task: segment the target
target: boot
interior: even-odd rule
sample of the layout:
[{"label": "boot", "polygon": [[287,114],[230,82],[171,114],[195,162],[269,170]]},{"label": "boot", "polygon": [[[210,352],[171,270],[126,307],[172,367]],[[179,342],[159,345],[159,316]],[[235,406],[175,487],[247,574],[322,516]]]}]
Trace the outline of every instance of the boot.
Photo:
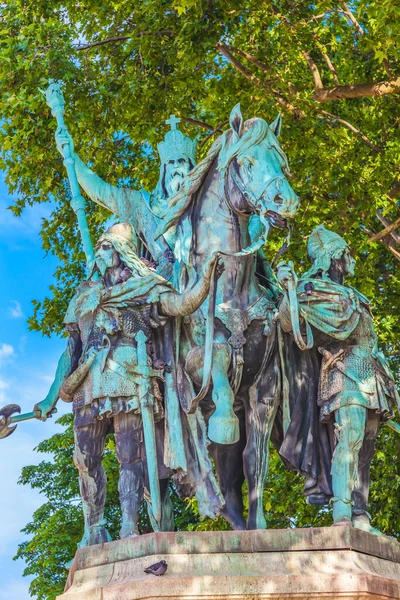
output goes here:
[{"label": "boot", "polygon": [[333,514],[334,526],[352,526],[351,516],[352,518],[352,502],[346,499],[338,497],[331,498],[331,503],[333,506]]},{"label": "boot", "polygon": [[100,544],[111,541],[111,537],[105,525],[104,511],[106,480],[103,468],[100,464],[97,469],[92,472],[80,470],[80,487],[84,517],[84,533],[82,538],[78,545],[79,548]]},{"label": "boot", "polygon": [[370,522],[371,519],[368,513],[362,513],[364,514],[353,515],[352,520],[353,526],[364,531],[378,535],[385,535],[377,529],[372,526]]},{"label": "boot", "polygon": [[121,464],[119,484],[118,486],[119,492],[122,515],[122,520],[120,534],[120,539],[122,539],[139,535],[138,525],[139,513],[143,498],[143,467],[141,462]]}]

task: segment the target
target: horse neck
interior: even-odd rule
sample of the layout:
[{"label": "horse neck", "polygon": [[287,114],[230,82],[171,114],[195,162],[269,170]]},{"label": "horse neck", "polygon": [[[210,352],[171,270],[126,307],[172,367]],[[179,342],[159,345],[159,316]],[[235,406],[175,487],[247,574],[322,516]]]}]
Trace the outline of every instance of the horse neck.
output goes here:
[{"label": "horse neck", "polygon": [[217,291],[217,303],[236,308],[245,308],[259,295],[260,291],[255,278],[255,261],[253,255],[236,257],[230,256],[248,246],[250,242],[248,227],[249,218],[244,214],[237,213],[227,200],[221,173],[216,168],[214,164],[198,192],[192,215],[193,233],[192,260],[198,277],[206,261],[216,252],[222,253],[225,269],[218,282]]}]

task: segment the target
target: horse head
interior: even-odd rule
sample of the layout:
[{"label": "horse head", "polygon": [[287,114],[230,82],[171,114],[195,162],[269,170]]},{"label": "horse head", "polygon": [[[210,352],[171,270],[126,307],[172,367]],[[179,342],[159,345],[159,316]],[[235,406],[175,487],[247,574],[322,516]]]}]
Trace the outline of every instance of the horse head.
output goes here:
[{"label": "horse head", "polygon": [[230,178],[234,188],[238,190],[242,198],[242,207],[252,212],[259,214],[262,221],[266,220],[274,227],[287,228],[287,219],[291,219],[295,216],[299,206],[299,199],[289,183],[290,172],[287,158],[280,146],[278,139],[281,127],[281,119],[280,114],[270,126],[262,118],[253,118],[244,122],[238,103],[232,111],[230,117],[230,128],[224,135],[219,160],[219,170],[225,171]]}]

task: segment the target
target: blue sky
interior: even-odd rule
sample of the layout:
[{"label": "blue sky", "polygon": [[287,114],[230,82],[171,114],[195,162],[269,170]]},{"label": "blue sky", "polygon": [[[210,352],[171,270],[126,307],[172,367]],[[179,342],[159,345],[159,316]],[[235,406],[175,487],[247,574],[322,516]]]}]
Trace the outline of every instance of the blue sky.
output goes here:
[{"label": "blue sky", "polygon": [[[0,406],[11,403],[19,404],[23,412],[31,411],[34,403],[44,398],[52,381],[58,358],[65,347],[65,340],[54,336],[51,340],[27,329],[26,319],[32,312],[31,300],[44,298],[56,266],[56,260],[42,251],[39,233],[42,218],[50,215],[51,205],[44,205],[26,209],[21,218],[16,218],[6,209],[12,202],[0,173],[0,278],[1,283],[0,310]],[[13,561],[18,544],[27,538],[20,531],[30,519],[33,512],[44,501],[37,492],[16,484],[24,465],[39,463],[44,457],[34,452],[34,448],[41,440],[51,436],[59,427],[50,420],[45,423],[37,421],[30,421],[20,424],[14,434],[0,441],[0,479],[2,486],[0,497],[0,512],[2,519],[0,542],[0,600],[26,600],[30,598],[28,591],[29,579],[21,577],[25,565],[21,560]],[[69,405],[59,402],[59,414],[70,410]]]}]

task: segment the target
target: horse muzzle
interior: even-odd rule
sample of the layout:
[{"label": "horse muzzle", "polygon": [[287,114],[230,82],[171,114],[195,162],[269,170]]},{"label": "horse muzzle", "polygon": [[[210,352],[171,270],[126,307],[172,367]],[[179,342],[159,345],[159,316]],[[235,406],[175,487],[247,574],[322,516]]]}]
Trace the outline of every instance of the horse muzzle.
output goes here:
[{"label": "horse muzzle", "polygon": [[286,218],[282,215],[272,210],[268,210],[266,213],[266,217],[269,222],[273,227],[281,229],[287,229],[288,227],[288,222]]}]

